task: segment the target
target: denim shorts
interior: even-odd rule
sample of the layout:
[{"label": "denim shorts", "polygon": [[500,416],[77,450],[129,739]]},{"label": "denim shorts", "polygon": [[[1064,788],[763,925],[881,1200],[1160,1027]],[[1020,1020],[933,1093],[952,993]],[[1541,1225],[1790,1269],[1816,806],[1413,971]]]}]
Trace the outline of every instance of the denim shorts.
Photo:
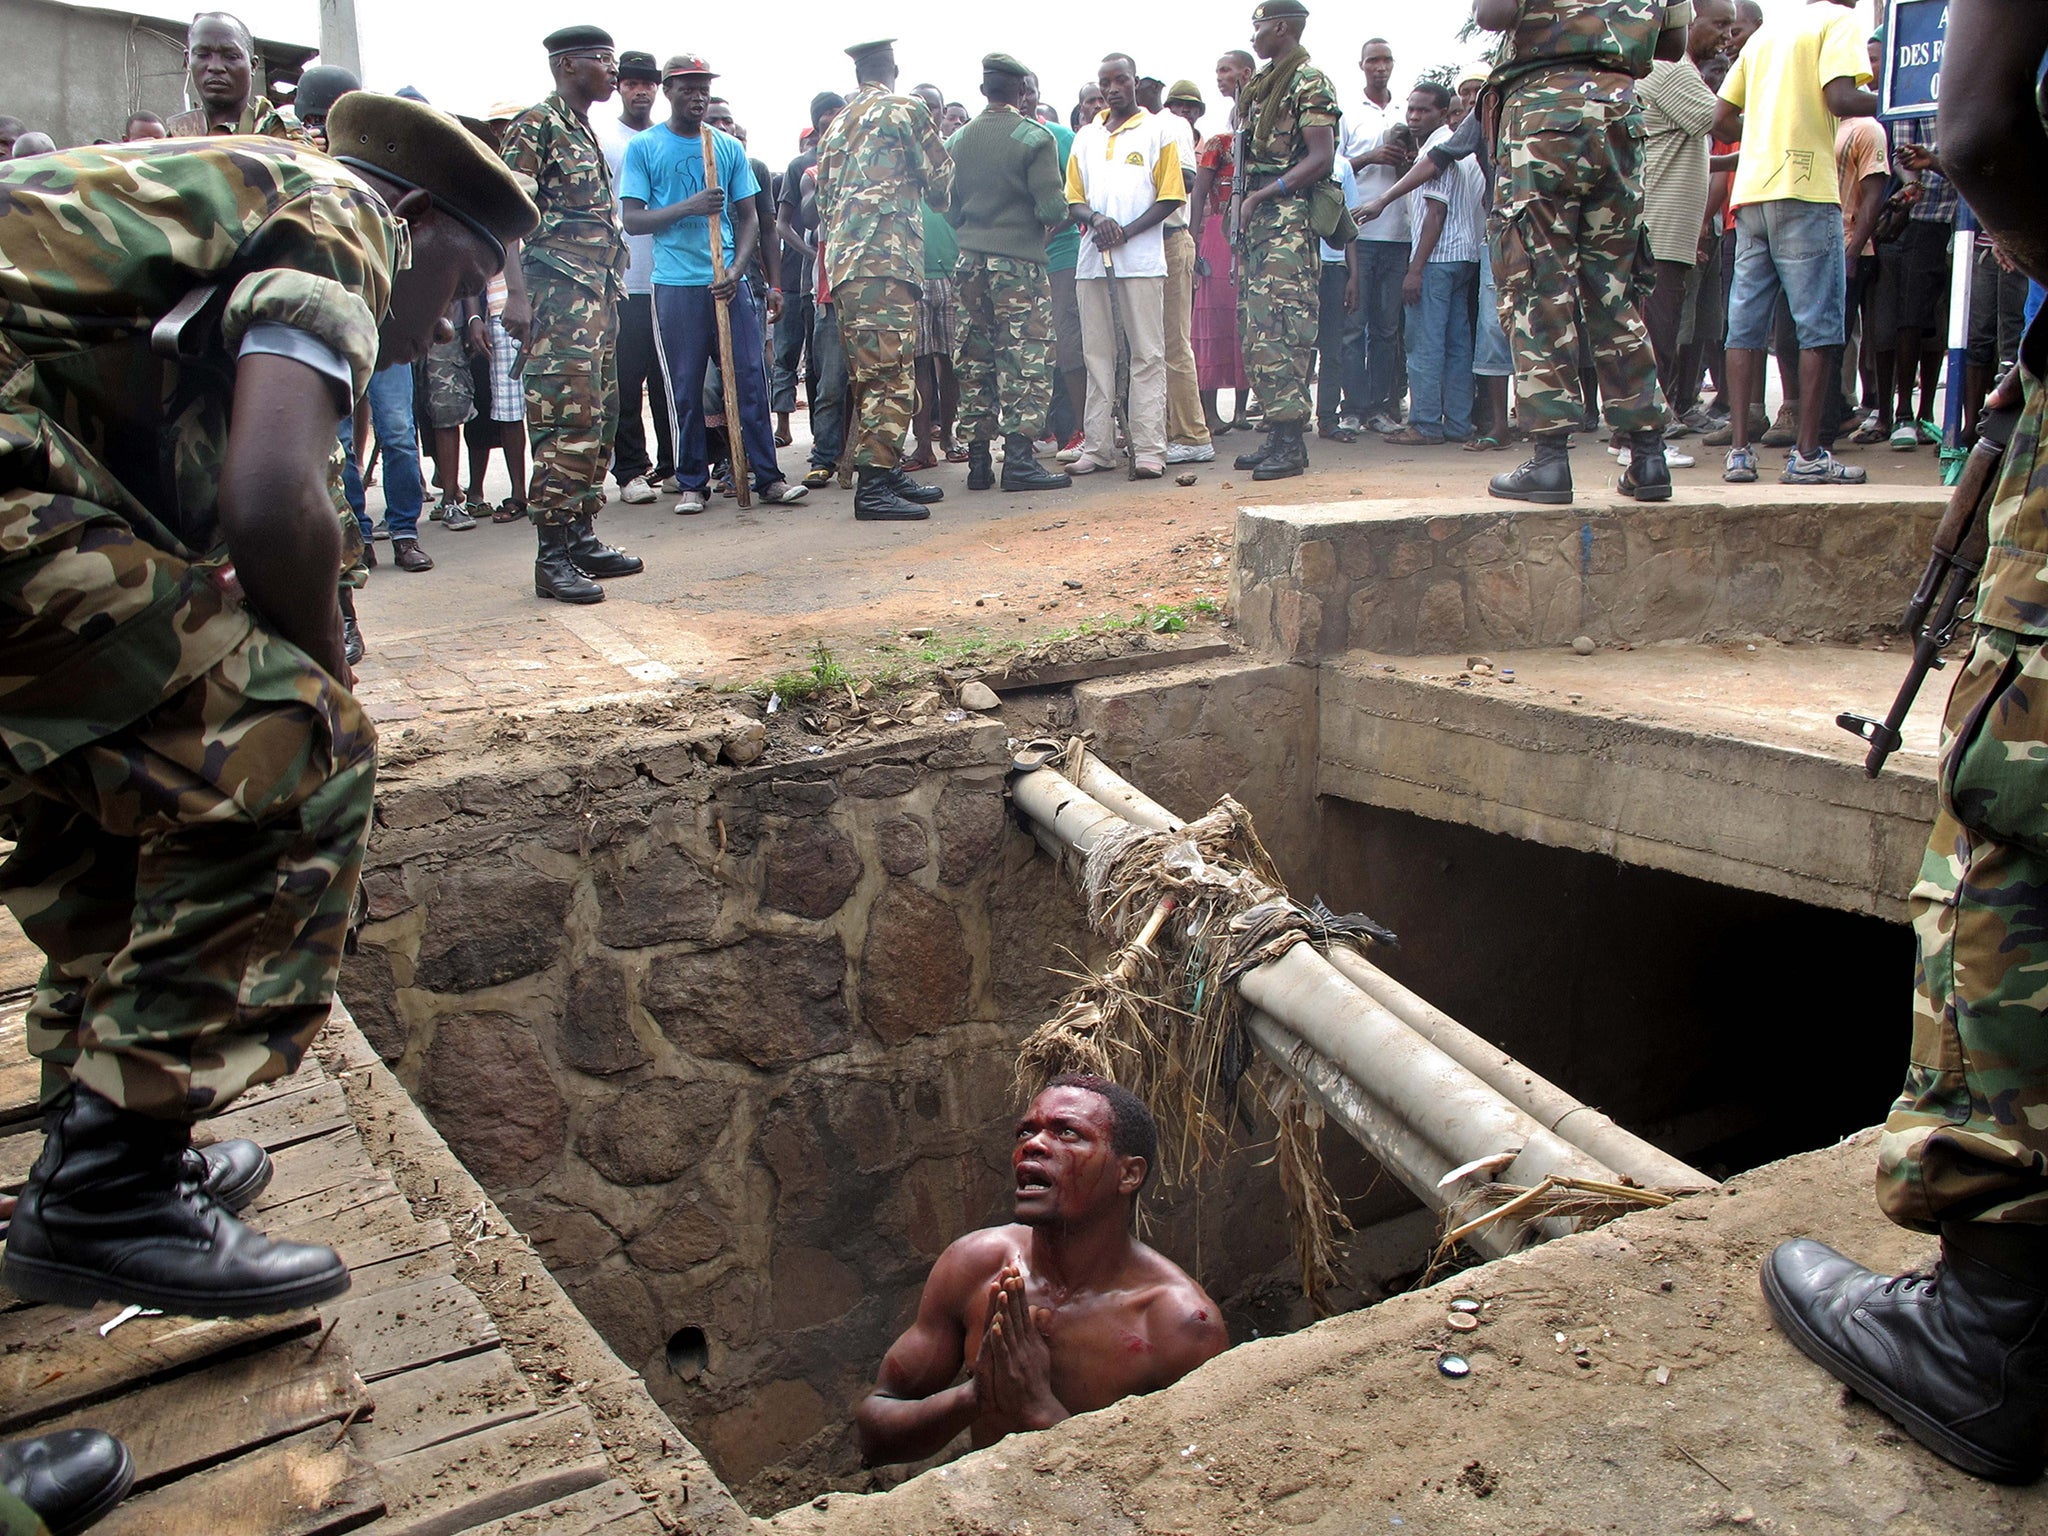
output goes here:
[{"label": "denim shorts", "polygon": [[1845,345],[1846,262],[1841,209],[1837,204],[1780,199],[1749,204],[1738,210],[1736,251],[1726,344],[1730,349],[1766,350],[1773,312],[1782,292],[1790,306],[1799,349],[1816,350]]}]

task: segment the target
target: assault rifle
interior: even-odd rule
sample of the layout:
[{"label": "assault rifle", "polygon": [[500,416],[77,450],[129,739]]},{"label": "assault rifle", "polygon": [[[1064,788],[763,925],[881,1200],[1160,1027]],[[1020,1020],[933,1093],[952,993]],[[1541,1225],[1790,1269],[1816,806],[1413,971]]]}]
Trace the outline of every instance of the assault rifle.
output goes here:
[{"label": "assault rifle", "polygon": [[1941,653],[1952,642],[1974,592],[1988,549],[1988,512],[1998,484],[2000,467],[2018,412],[2009,410],[1984,415],[1979,440],[1965,464],[1934,537],[1932,555],[1902,619],[1901,630],[1915,637],[1915,647],[1906,677],[1883,722],[1847,711],[1837,716],[1837,724],[1870,744],[1864,767],[1867,777],[1877,778],[1889,756],[1902,745],[1901,729],[1930,671],[1946,666]]},{"label": "assault rifle", "polygon": [[1239,121],[1234,128],[1232,139],[1233,180],[1226,233],[1236,268],[1234,278],[1242,280],[1245,253],[1245,229],[1244,202],[1247,190],[1249,147],[1249,121]]}]

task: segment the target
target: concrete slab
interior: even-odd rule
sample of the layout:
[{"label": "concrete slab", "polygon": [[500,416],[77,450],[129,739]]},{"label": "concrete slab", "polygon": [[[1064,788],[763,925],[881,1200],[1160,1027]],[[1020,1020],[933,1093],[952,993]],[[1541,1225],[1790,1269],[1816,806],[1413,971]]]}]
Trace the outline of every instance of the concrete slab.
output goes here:
[{"label": "concrete slab", "polygon": [[1390,658],[1359,654],[1321,669],[1318,792],[1845,910],[1901,921],[1934,810],[1934,758],[1943,691],[1939,680],[1924,693],[1906,728],[1907,745],[1876,782],[1865,776],[1857,740],[1832,722],[1848,706],[1882,714],[1906,667],[1901,651],[1764,643],[1600,651],[1590,658],[1557,651],[1488,653],[1513,681],[1467,672],[1464,657]]},{"label": "concrete slab", "polygon": [[1687,487],[1666,504],[1647,506],[1608,495],[1583,495],[1575,506],[1544,508],[1478,497],[1442,497],[1240,509],[1233,594],[1242,635],[1255,652],[1278,659],[1321,659],[1356,650],[1411,654],[1567,644],[1577,635],[1636,643],[1738,636],[1857,638],[1891,621],[1922,571],[1945,493],[1937,487],[1850,487],[1821,501],[1792,487]]}]

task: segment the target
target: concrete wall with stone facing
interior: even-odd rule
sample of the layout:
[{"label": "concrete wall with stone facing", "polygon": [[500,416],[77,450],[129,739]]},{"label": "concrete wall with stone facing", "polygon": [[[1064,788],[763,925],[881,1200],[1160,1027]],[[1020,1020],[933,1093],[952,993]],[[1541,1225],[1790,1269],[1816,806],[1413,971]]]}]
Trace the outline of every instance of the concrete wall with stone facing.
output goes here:
[{"label": "concrete wall with stone facing", "polygon": [[1240,631],[1257,654],[1306,660],[1359,650],[1388,654],[1439,654],[1568,644],[1577,635],[1636,644],[1754,634],[1849,639],[1868,632],[1875,594],[1897,593],[1900,607],[1920,572],[1946,494],[1938,489],[1890,486],[1835,489],[1822,507],[1796,489],[1760,485],[1685,492],[1660,507],[1582,495],[1580,506],[1545,508],[1487,499],[1241,508],[1237,524],[1234,596]]},{"label": "concrete wall with stone facing", "polygon": [[[1001,724],[974,722],[828,762],[712,771],[674,743],[622,744],[570,764],[544,757],[478,774],[435,760],[387,776],[365,882],[373,919],[341,982],[363,1030],[587,1315],[752,1510],[769,1511],[828,1488],[864,1488],[846,1421],[939,1252],[964,1231],[1006,1218],[1014,1048],[1067,984],[1050,970],[1092,950],[1067,879],[1009,821],[1001,790],[1009,756]],[[1202,1196],[1158,1201],[1152,1239],[1226,1297],[1286,1262],[1287,1237],[1270,1169],[1245,1167]],[[703,1329],[708,1368],[671,1367],[667,1344],[683,1328]]]}]

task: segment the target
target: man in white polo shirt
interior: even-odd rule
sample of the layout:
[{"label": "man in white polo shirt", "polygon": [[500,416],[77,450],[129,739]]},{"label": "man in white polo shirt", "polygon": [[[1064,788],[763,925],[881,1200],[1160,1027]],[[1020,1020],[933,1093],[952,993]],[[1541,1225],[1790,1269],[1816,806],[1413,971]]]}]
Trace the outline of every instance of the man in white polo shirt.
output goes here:
[{"label": "man in white polo shirt", "polygon": [[1114,418],[1117,335],[1103,253],[1107,251],[1129,356],[1128,428],[1138,476],[1157,479],[1165,467],[1166,387],[1163,304],[1167,270],[1161,225],[1187,197],[1176,136],[1165,120],[1138,106],[1136,67],[1128,55],[1111,54],[1102,61],[1098,75],[1106,109],[1077,133],[1068,164],[1067,195],[1071,215],[1085,227],[1076,272],[1088,382],[1083,442],[1071,472],[1084,474],[1117,467]]}]

